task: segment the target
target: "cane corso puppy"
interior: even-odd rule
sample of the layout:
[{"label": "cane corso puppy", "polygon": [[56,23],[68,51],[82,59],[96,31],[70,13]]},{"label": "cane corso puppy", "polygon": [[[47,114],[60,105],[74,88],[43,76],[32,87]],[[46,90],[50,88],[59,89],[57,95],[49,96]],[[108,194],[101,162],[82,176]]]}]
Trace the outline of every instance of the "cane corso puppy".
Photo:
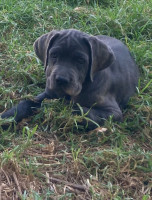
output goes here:
[{"label": "cane corso puppy", "polygon": [[[121,109],[125,107],[130,97],[135,93],[138,81],[138,69],[127,47],[120,41],[114,38],[102,35],[96,36],[92,36],[77,30],[69,29],[70,30],[53,31],[43,35],[35,41],[34,46],[35,53],[42,62],[45,68],[46,78],[46,85],[45,92],[37,96],[34,101],[30,100],[21,101],[18,105],[7,111],[2,114],[2,118],[7,118],[11,116],[15,116],[15,121],[18,122],[32,114],[35,109],[39,107],[44,98],[48,98],[52,99],[65,97],[64,98],[72,100],[76,104],[78,103],[82,108],[84,113],[87,113],[87,117],[98,124],[103,124],[104,120],[112,116],[115,121],[122,121],[122,113]],[[94,125],[91,121],[88,125],[90,129],[94,128]]]}]

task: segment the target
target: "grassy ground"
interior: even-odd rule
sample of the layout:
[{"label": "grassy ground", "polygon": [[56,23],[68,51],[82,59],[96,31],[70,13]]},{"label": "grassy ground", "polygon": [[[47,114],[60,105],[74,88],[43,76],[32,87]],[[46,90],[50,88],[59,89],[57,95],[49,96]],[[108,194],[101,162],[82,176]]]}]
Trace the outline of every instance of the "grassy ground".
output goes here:
[{"label": "grassy ground", "polygon": [[[37,37],[53,29],[60,29],[75,28],[91,34],[106,34],[117,38],[125,42],[133,54],[139,67],[141,76],[138,89],[138,94],[130,100],[127,109],[123,111],[124,118],[124,122],[120,124],[114,123],[110,120],[106,122],[105,126],[91,132],[78,131],[74,123],[82,117],[71,115],[71,107],[66,105],[63,100],[45,101],[42,106],[41,111],[29,119],[23,120],[20,124],[5,131],[0,128],[0,199],[5,200],[20,199],[25,200],[64,199],[71,200],[75,199],[79,200],[83,199],[104,200],[150,200],[152,195],[152,1],[136,0],[97,0],[78,0],[50,1],[44,0],[40,1],[36,0],[0,0],[0,112],[11,107],[22,99],[33,97],[43,91],[45,87],[45,77],[43,67],[35,55],[32,46]],[[0,125],[6,122],[0,118]]]}]

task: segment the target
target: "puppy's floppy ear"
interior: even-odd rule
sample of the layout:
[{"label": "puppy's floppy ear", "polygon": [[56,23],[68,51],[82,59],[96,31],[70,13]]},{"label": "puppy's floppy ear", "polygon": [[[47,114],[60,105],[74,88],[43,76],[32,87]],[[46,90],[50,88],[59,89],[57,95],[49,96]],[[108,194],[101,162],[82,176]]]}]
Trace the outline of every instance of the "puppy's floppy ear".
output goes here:
[{"label": "puppy's floppy ear", "polygon": [[92,36],[88,38],[89,43],[91,52],[90,65],[90,78],[92,82],[93,80],[94,74],[98,71],[102,70],[106,68],[112,64],[114,62],[115,58],[114,54],[111,48],[102,42],[101,40],[94,36]]},{"label": "puppy's floppy ear", "polygon": [[59,35],[59,32],[54,30],[50,32],[41,36],[35,41],[33,47],[34,45],[34,48],[35,52],[38,57],[42,62],[46,69],[48,58],[47,59],[48,54],[48,50],[52,47],[51,46],[55,40]]}]

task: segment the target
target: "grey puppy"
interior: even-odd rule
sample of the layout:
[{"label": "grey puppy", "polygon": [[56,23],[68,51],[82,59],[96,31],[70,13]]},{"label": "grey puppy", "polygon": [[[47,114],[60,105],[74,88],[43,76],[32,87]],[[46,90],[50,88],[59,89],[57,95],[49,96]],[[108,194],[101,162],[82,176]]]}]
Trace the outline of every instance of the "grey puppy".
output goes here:
[{"label": "grey puppy", "polygon": [[[44,98],[60,98],[64,97],[73,101],[74,103],[78,103],[83,108],[83,112],[87,113],[87,117],[99,124],[103,124],[104,120],[108,118],[112,115],[114,120],[118,121],[122,121],[122,113],[121,109],[125,107],[130,97],[135,93],[138,82],[138,78],[139,74],[138,69],[127,47],[120,41],[114,38],[102,35],[98,36],[91,36],[78,30],[70,29],[69,30],[53,31],[38,38],[34,44],[35,53],[42,62],[45,67],[46,77],[46,85],[45,92],[37,96],[34,101],[27,100],[20,102],[17,106],[3,114],[2,118],[8,117],[14,115],[16,112],[15,120],[19,121],[23,118],[32,114],[34,108],[39,107]],[[90,122],[88,125],[90,129],[95,128],[94,124]],[[22,116],[18,115],[22,112]]]}]

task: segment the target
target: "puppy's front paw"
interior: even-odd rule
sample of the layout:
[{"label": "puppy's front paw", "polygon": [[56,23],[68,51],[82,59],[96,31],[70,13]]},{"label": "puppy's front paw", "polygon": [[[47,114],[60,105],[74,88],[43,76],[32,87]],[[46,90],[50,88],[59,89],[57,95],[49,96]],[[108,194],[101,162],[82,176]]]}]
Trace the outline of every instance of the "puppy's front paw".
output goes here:
[{"label": "puppy's front paw", "polygon": [[24,100],[22,101],[17,105],[8,110],[1,115],[1,117],[2,119],[7,118],[14,117],[14,119],[16,122],[20,122],[22,119],[32,115],[35,110],[41,106],[41,103],[30,100]]}]

